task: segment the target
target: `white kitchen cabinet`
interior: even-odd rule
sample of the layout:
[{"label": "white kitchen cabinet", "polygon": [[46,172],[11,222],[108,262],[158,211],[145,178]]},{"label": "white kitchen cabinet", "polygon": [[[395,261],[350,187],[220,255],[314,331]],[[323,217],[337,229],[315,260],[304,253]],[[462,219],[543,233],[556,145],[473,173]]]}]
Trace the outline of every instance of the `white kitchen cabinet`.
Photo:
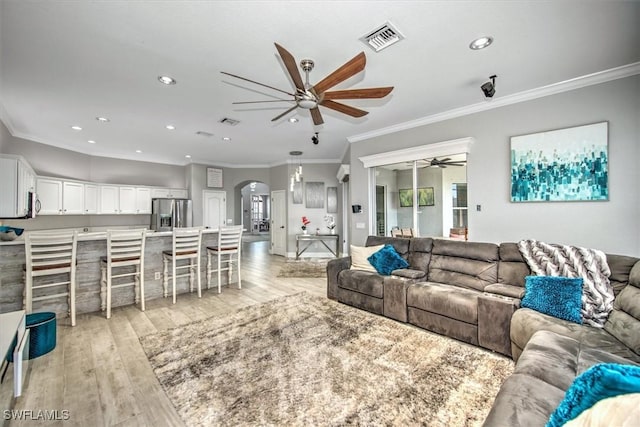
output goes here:
[{"label": "white kitchen cabinet", "polygon": [[38,198],[40,202],[40,208],[39,215],[59,215],[63,213],[63,181],[61,180],[45,178],[38,178],[36,186],[37,188]]},{"label": "white kitchen cabinet", "polygon": [[19,160],[17,164],[18,168],[17,195],[17,212],[21,214],[18,216],[26,216],[29,210],[29,193],[35,193],[35,173],[27,163],[21,160]]},{"label": "white kitchen cabinet", "polygon": [[136,188],[127,186],[119,186],[119,206],[118,213],[125,214],[135,214],[137,210],[136,201]]},{"label": "white kitchen cabinet", "polygon": [[64,181],[63,184],[63,190],[62,197],[63,195],[62,213],[70,215],[79,215],[84,214],[84,197],[85,187],[84,183]]},{"label": "white kitchen cabinet", "polygon": [[151,191],[151,197],[154,198],[170,198],[169,193],[170,193],[168,189],[160,188],[152,188]]},{"label": "white kitchen cabinet", "polygon": [[28,209],[29,193],[35,191],[35,174],[29,165],[20,156],[4,155],[0,155],[0,196],[0,218],[24,218],[28,213]]},{"label": "white kitchen cabinet", "polygon": [[84,186],[84,214],[98,214],[99,201],[98,186],[94,184],[85,183]]},{"label": "white kitchen cabinet", "polygon": [[98,212],[101,214],[115,214],[119,213],[119,186],[101,185],[98,187],[99,193],[99,208]]},{"label": "white kitchen cabinet", "polygon": [[171,195],[172,198],[181,199],[187,199],[188,197],[188,190],[186,189],[171,189],[172,197]]},{"label": "white kitchen cabinet", "polygon": [[151,198],[169,198],[184,199],[188,198],[188,190],[184,189],[159,188],[158,188],[153,188],[151,191]]},{"label": "white kitchen cabinet", "polygon": [[136,188],[136,213],[141,214],[151,214],[151,189],[144,187]]}]

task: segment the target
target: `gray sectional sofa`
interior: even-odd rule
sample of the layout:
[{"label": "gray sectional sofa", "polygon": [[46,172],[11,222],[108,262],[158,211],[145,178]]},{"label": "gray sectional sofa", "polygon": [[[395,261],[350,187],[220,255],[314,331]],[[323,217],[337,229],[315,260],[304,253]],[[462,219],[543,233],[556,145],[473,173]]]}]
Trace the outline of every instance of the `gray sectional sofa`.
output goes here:
[{"label": "gray sectional sofa", "polygon": [[520,308],[520,300],[524,294],[525,277],[531,274],[515,243],[492,244],[425,238],[398,238],[369,236],[365,246],[391,244],[409,264],[409,268],[393,271],[391,276],[382,276],[374,272],[350,269],[350,256],[333,260],[327,264],[327,295],[331,299],[491,350],[513,358],[517,362],[514,374],[505,381],[485,422],[485,426],[543,426],[562,399],[566,390],[577,375],[596,363],[607,362],[634,364],[640,363],[640,260],[634,257],[606,255],[612,273],[610,277],[616,297],[613,311],[603,329],[578,324],[555,318],[527,308]]}]

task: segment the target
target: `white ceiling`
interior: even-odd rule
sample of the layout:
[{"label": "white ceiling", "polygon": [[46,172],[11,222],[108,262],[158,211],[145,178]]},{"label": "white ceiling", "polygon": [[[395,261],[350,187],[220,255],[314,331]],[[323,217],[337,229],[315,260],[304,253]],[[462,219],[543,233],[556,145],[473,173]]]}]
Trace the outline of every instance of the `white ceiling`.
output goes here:
[{"label": "white ceiling", "polygon": [[[265,166],[283,163],[291,150],[303,150],[302,161],[339,161],[347,149],[347,138],[484,101],[480,86],[492,74],[498,74],[495,99],[640,61],[640,1],[134,1],[48,1],[0,0],[0,115],[12,135],[93,155],[175,164],[192,162],[228,166]],[[368,58],[365,71],[338,85],[335,89],[395,85],[394,91],[384,99],[344,101],[371,113],[358,120],[321,107],[325,123],[314,128],[307,111],[299,110],[276,122],[271,122],[288,104],[231,105],[235,101],[271,99],[279,93],[220,74],[222,70],[289,91],[293,88],[275,48],[274,41],[286,48],[298,60],[312,58],[316,64],[310,78],[312,85],[363,50]],[[406,39],[376,54],[357,39],[388,21],[392,22]],[[472,40],[485,34],[495,37],[494,45],[480,52],[467,48]],[[179,84],[165,87],[156,80],[158,75],[171,75]],[[225,116],[241,121],[233,127],[219,123]],[[320,143],[313,146],[310,136],[319,131]],[[196,130],[215,134],[210,138],[195,135]],[[96,116],[109,117],[110,123],[98,123]],[[295,115],[301,120],[294,125],[287,118]],[[176,125],[176,131],[165,130],[166,124]],[[71,125],[80,125],[83,131],[72,131]]]}]

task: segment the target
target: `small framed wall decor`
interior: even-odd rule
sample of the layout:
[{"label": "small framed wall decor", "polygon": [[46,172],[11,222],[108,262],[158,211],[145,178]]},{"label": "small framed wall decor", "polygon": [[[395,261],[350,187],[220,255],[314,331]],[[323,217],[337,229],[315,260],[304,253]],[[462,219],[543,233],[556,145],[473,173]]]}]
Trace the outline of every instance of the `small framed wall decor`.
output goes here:
[{"label": "small framed wall decor", "polygon": [[222,188],[223,186],[223,170],[216,168],[207,168],[207,187]]},{"label": "small framed wall decor", "polygon": [[608,158],[608,121],[593,124],[511,137],[511,202],[590,201],[605,201],[609,199],[608,177],[609,173]]}]

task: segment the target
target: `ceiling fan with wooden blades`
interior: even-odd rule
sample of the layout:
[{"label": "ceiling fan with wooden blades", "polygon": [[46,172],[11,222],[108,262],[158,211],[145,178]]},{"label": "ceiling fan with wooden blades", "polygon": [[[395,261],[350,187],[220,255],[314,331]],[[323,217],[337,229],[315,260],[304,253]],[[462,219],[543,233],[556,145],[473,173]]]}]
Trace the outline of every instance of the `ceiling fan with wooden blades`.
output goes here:
[{"label": "ceiling fan with wooden blades", "polygon": [[434,167],[445,168],[448,166],[463,166],[466,164],[466,160],[453,160],[449,157],[442,159],[434,158],[429,160],[425,159],[427,166],[425,167]]},{"label": "ceiling fan with wooden blades", "polygon": [[365,69],[366,59],[364,52],[360,53],[313,86],[309,82],[309,73],[314,67],[314,62],[309,59],[304,59],[300,62],[300,66],[305,73],[306,78],[304,83],[293,55],[281,46],[275,42],[276,48],[295,86],[294,93],[223,71],[220,73],[262,86],[289,95],[293,99],[283,99],[259,101],[236,102],[232,104],[245,104],[267,102],[280,102],[284,101],[295,102],[295,105],[272,119],[271,121],[276,121],[298,108],[309,110],[314,124],[319,125],[324,123],[319,105],[353,117],[363,117],[369,112],[335,101],[338,100],[383,98],[393,90],[393,86],[371,88],[328,91],[328,90]]}]

